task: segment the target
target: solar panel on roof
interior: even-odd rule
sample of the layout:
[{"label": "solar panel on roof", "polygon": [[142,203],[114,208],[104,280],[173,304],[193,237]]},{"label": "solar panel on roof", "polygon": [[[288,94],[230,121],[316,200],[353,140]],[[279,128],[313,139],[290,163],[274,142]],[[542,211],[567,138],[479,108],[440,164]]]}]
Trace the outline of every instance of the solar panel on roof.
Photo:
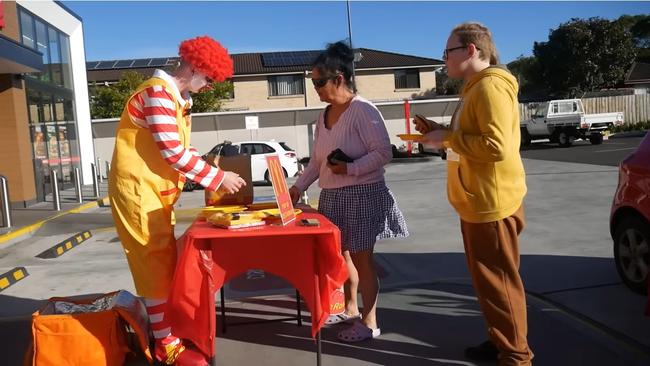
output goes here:
[{"label": "solar panel on roof", "polygon": [[166,66],[167,62],[167,58],[155,58],[153,59],[152,59],[149,65],[149,66],[154,67],[159,67]]},{"label": "solar panel on roof", "polygon": [[319,53],[319,52],[310,51],[308,52],[292,52],[272,53],[262,54],[262,58],[263,66],[268,67],[276,67],[299,66],[311,65]]},{"label": "solar panel on roof", "polygon": [[94,68],[97,69],[108,69],[113,68],[113,65],[117,62],[115,61],[102,61],[98,63],[98,65]]},{"label": "solar panel on roof", "polygon": [[166,64],[167,65],[174,65],[178,62],[178,58],[168,58]]},{"label": "solar panel on roof", "polygon": [[116,68],[124,68],[131,67],[132,63],[133,65],[134,60],[120,60],[113,66]]},{"label": "solar panel on roof", "polygon": [[133,62],[132,67],[144,67],[149,65],[150,59],[138,59]]},{"label": "solar panel on roof", "polygon": [[100,63],[97,61],[89,61],[91,62],[86,62],[86,68],[89,69],[93,69]]}]

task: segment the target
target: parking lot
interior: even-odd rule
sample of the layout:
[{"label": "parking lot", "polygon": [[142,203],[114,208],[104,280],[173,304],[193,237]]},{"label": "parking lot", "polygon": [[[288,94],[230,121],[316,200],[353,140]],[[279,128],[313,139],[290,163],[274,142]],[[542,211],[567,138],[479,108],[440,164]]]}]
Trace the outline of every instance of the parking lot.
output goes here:
[{"label": "parking lot", "polygon": [[[617,182],[617,170],[608,153],[621,155],[641,138],[613,139],[597,146],[579,144],[568,149],[538,144],[522,153],[527,174],[528,193],[525,203],[527,226],[521,237],[521,271],[528,296],[531,342],[538,365],[647,365],[650,361],[650,320],[643,315],[646,298],[635,294],[622,285],[615,270],[608,224],[610,204]],[[388,240],[378,243],[376,260],[381,269],[382,293],[378,312],[384,335],[375,342],[353,347],[338,344],[332,331],[325,331],[325,360],[327,365],[444,365],[451,364],[474,365],[463,358],[461,349],[484,339],[484,328],[472,293],[463,252],[458,219],[446,198],[446,164],[437,157],[427,161],[389,164],[386,169],[387,181],[407,219],[411,236],[404,240]],[[9,365],[17,365],[29,334],[29,315],[48,297],[107,292],[122,288],[133,291],[133,285],[107,208],[99,207],[87,212],[65,216],[47,224],[31,238],[0,249],[0,269],[23,265],[30,273],[28,277],[0,293],[0,315],[3,319],[4,339],[13,339],[0,349],[11,358]],[[311,364],[313,344],[296,326],[284,325],[255,328],[244,327],[220,336],[218,357],[221,364],[299,365]],[[230,299],[241,314],[269,312],[268,306],[243,299],[258,296],[279,304],[287,303],[280,297],[292,290],[281,285],[269,293],[268,286],[278,285],[272,276],[244,276],[229,286]],[[57,259],[47,260],[33,257],[52,244],[82,230],[91,230],[93,237]],[[177,236],[189,225],[203,203],[203,191],[186,192],[177,205],[178,219]],[[256,197],[269,197],[272,193],[269,186],[255,186]],[[310,199],[317,199],[319,191],[316,184],[309,189]]]},{"label": "parking lot", "polygon": [[614,136],[600,145],[592,145],[589,141],[577,140],[570,148],[560,148],[557,143],[552,143],[545,141],[536,142],[529,146],[523,147],[521,153],[522,157],[532,159],[600,165],[617,166],[619,162],[623,159],[635,149],[643,138],[639,133],[630,137],[622,137]]}]

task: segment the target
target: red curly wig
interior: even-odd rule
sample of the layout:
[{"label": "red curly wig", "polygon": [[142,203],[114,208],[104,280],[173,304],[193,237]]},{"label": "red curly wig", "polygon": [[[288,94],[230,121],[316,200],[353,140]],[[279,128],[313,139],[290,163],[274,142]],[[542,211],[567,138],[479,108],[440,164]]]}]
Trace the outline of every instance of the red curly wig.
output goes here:
[{"label": "red curly wig", "polygon": [[234,71],[233,62],[227,51],[221,44],[210,37],[206,36],[201,36],[181,42],[179,49],[179,54],[182,60],[192,65],[198,71],[204,74],[210,78],[216,81],[222,82],[232,77]]}]

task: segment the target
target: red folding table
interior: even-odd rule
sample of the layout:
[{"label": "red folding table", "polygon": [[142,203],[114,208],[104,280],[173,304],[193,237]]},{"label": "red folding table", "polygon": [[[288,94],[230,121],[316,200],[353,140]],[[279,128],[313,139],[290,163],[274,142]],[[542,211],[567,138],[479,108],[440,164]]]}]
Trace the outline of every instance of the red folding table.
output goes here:
[{"label": "red folding table", "polygon": [[[191,225],[180,240],[182,246],[170,295],[166,315],[176,336],[189,340],[208,357],[214,360],[216,333],[215,294],[228,280],[251,268],[260,269],[284,278],[298,290],[310,311],[312,319],[311,336],[317,339],[317,364],[320,364],[320,330],[330,313],[330,301],[332,292],[341,286],[348,277],[345,261],[341,254],[340,233],[337,227],[320,214],[304,212],[294,221],[285,226],[270,225],[240,229],[219,229],[200,219]],[[302,226],[297,223],[301,219],[319,219],[320,226]]]}]

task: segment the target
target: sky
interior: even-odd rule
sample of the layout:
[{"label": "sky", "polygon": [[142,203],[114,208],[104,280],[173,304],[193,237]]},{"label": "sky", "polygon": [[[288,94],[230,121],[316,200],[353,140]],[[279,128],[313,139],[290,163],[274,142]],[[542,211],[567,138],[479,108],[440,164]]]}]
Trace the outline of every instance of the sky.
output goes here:
[{"label": "sky", "polygon": [[[83,19],[87,61],[176,56],[179,44],[182,40],[206,34],[217,40],[232,53],[313,50],[323,49],[329,43],[348,38],[347,5],[345,1],[316,2],[311,1],[267,2],[167,1],[63,1],[64,4]],[[650,14],[650,2],[633,1],[523,2],[505,1],[499,2],[351,1],[352,46],[440,59],[450,30],[456,25],[466,21],[479,21],[491,29],[503,64],[522,56],[531,56],[534,42],[546,41],[551,30],[574,18],[600,17],[612,20],[624,14]]]}]

